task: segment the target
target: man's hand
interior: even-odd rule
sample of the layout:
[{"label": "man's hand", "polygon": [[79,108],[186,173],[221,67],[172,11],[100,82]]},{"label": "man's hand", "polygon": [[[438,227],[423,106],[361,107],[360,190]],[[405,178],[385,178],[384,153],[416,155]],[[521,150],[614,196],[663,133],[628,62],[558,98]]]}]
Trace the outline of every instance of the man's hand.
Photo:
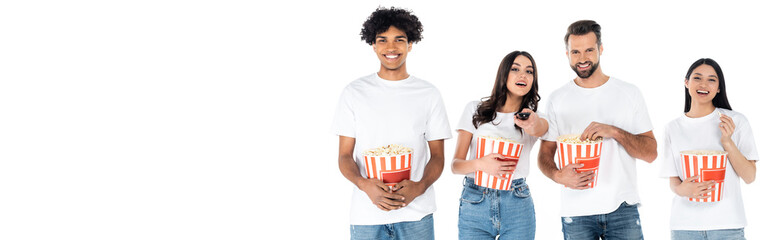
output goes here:
[{"label": "man's hand", "polygon": [[415,182],[407,179],[400,182],[393,187],[393,192],[397,195],[403,197],[402,202],[406,206],[411,203],[414,199],[425,192],[428,187],[423,185],[419,182]]},{"label": "man's hand", "polygon": [[572,189],[581,190],[590,188],[589,184],[592,183],[594,176],[593,177],[594,171],[587,171],[579,173],[574,169],[578,168],[582,168],[583,164],[570,164],[556,172],[553,178],[557,183],[562,184]]},{"label": "man's hand", "polygon": [[588,125],[584,131],[580,136],[580,140],[585,140],[587,139],[594,140],[599,137],[608,138],[615,138],[616,134],[619,129],[620,128],[610,125],[596,122],[592,122],[592,123]]},{"label": "man's hand", "polygon": [[371,200],[373,204],[377,206],[380,209],[386,211],[394,210],[398,209],[407,205],[407,202],[404,202],[405,198],[403,196],[393,193],[388,186],[378,179],[362,179],[357,185],[359,189],[365,192]]}]

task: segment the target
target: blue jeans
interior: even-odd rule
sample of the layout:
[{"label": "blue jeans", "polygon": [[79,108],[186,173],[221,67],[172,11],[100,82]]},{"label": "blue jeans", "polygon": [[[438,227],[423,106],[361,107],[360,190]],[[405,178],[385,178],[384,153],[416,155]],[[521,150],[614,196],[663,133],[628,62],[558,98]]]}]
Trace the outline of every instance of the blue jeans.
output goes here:
[{"label": "blue jeans", "polygon": [[506,191],[477,186],[472,178],[465,178],[463,192],[460,200],[459,215],[459,239],[495,239],[498,234],[500,239],[534,239],[536,226],[534,206],[528,186],[523,178],[517,179],[512,181],[510,190]]},{"label": "blue jeans", "polygon": [[744,228],[738,229],[725,229],[719,230],[697,231],[675,230],[671,231],[671,238],[674,240],[745,240],[744,233]]},{"label": "blue jeans", "polygon": [[565,240],[587,240],[608,239],[612,240],[617,239],[634,239],[638,240],[643,239],[638,210],[638,206],[626,204],[624,201],[617,210],[607,214],[572,217],[562,217],[562,223],[563,231]]},{"label": "blue jeans", "polygon": [[434,239],[434,222],[432,214],[429,214],[418,221],[402,222],[380,225],[351,225],[350,230],[350,235],[352,240],[375,240],[407,240],[411,239],[422,240],[430,240]]}]

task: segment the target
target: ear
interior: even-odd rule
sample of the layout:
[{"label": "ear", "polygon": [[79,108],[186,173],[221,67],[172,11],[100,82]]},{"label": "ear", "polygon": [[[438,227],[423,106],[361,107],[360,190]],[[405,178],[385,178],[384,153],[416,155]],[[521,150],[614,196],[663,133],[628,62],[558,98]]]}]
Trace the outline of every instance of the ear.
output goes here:
[{"label": "ear", "polygon": [[410,52],[412,50],[412,46],[413,42],[409,42],[411,43],[408,43],[407,52]]},{"label": "ear", "polygon": [[375,43],[370,45],[372,46],[374,52],[376,52],[376,48]]},{"label": "ear", "polygon": [[689,90],[688,85],[689,79],[687,78],[685,78],[684,84],[685,88],[688,88]]},{"label": "ear", "polygon": [[601,55],[602,54],[604,49],[604,48],[602,43],[599,47],[599,55]]}]

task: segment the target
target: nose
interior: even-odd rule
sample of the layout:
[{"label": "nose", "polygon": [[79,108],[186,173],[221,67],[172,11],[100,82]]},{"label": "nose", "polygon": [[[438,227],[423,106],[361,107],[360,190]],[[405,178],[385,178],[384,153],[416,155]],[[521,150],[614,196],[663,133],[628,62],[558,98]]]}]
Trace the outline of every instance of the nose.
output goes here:
[{"label": "nose", "polygon": [[524,71],[522,71],[518,74],[518,78],[522,79],[526,79],[527,75],[528,74]]},{"label": "nose", "polygon": [[386,50],[391,51],[396,50],[396,43],[393,41],[387,41],[386,46]]}]

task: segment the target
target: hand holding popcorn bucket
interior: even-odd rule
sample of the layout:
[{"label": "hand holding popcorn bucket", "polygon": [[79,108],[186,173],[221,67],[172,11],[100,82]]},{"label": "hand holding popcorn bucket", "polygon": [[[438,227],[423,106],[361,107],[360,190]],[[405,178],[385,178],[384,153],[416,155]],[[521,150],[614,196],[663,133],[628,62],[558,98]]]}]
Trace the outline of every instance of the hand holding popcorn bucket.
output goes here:
[{"label": "hand holding popcorn bucket", "polygon": [[389,144],[391,145],[367,150],[363,152],[368,178],[377,178],[391,188],[403,180],[410,179],[411,173],[412,154],[413,150],[410,148],[394,144]]},{"label": "hand holding popcorn bucket", "polygon": [[578,135],[563,135],[558,137],[559,170],[570,164],[583,164],[584,166],[575,170],[579,173],[589,171],[593,171],[593,181],[589,184],[589,188],[594,188],[597,184],[601,149],[602,147],[602,138],[598,138],[594,140],[580,140]]},{"label": "hand holding popcorn bucket", "polygon": [[[492,153],[497,153],[506,157],[497,160],[504,161],[514,161],[517,167],[517,165],[523,145],[511,140],[501,138],[484,136],[478,138],[477,141],[476,158],[481,158]],[[474,183],[479,186],[501,190],[509,190],[512,180],[512,174],[504,174],[499,178],[482,171],[475,171]]]},{"label": "hand holding popcorn bucket", "polygon": [[688,198],[689,201],[700,202],[719,202],[723,197],[724,183],[727,159],[727,152],[722,151],[704,150],[694,150],[690,151],[680,151],[684,175],[684,179],[699,175],[698,182],[715,181],[714,188],[715,190],[710,192],[705,195],[710,197],[704,199],[692,198]]}]

